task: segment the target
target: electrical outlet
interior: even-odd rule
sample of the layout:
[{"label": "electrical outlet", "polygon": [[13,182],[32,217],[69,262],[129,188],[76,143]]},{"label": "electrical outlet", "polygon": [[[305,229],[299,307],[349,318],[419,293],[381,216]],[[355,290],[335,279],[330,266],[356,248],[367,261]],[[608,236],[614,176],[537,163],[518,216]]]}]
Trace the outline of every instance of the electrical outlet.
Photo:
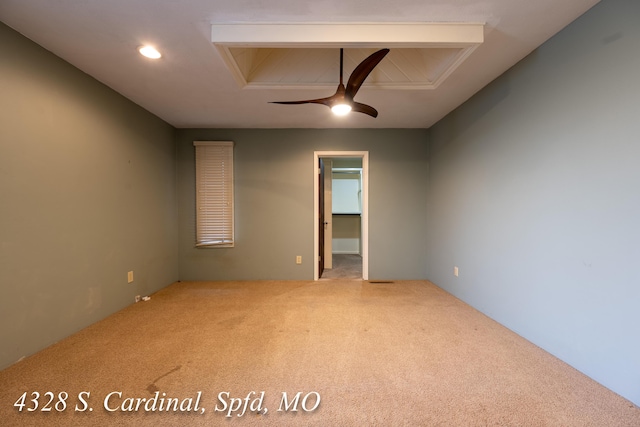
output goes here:
[{"label": "electrical outlet", "polygon": [[141,298],[141,296],[140,295],[136,295],[135,298],[135,303],[136,303],[140,302]]},{"label": "electrical outlet", "polygon": [[458,277],[459,275],[459,270],[457,266],[454,266],[454,270],[453,273],[455,277]]},{"label": "electrical outlet", "polygon": [[134,280],[133,271],[129,271],[127,274],[127,283],[132,283]]},{"label": "electrical outlet", "polygon": [[302,264],[302,256],[296,256],[296,264]]}]

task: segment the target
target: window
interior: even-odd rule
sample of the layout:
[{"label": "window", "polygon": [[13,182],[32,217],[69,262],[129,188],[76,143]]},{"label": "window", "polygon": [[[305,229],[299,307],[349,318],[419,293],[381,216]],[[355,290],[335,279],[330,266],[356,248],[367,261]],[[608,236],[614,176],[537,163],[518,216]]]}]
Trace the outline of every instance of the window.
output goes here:
[{"label": "window", "polygon": [[234,247],[234,211],[233,188],[233,142],[227,141],[194,141],[196,166],[196,247]]}]

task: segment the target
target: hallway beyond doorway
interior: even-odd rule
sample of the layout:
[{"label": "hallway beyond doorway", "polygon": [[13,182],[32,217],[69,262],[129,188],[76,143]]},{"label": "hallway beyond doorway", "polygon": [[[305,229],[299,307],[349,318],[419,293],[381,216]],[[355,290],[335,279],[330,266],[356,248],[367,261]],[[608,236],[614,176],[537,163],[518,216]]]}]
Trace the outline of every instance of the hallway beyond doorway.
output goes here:
[{"label": "hallway beyond doorway", "polygon": [[333,254],[333,265],[332,269],[325,269],[320,279],[325,279],[329,280],[336,279],[362,279],[362,257],[357,254]]}]

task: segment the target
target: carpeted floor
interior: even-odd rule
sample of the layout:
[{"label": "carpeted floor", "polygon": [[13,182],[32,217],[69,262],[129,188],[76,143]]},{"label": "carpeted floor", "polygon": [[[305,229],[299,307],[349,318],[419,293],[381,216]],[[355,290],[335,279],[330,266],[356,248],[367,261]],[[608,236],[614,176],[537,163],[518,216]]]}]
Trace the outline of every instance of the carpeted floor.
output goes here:
[{"label": "carpeted floor", "polygon": [[[133,426],[290,425],[345,426],[640,426],[640,409],[430,283],[413,281],[379,284],[350,280],[336,280],[321,282],[178,282],[153,295],[150,301],[135,304],[37,354],[0,372],[0,424],[5,426],[129,425]],[[160,410],[170,398],[178,398],[177,410]],[[280,411],[283,393],[287,393],[288,411]],[[14,405],[26,391],[22,412]],[[34,393],[39,392],[38,409],[32,413]]]}]

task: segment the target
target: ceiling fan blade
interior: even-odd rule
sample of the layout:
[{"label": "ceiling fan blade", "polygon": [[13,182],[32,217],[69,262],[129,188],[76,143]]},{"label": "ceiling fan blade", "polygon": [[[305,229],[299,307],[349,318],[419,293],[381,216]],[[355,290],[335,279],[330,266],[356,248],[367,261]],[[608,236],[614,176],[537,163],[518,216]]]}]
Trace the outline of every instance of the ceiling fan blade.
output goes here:
[{"label": "ceiling fan blade", "polygon": [[375,118],[379,115],[376,109],[368,105],[356,102],[352,102],[352,111],[357,112],[363,113]]},{"label": "ceiling fan blade", "polygon": [[388,53],[390,49],[382,49],[372,54],[360,63],[352,73],[348,81],[346,88],[346,95],[352,99],[356,94],[365,80],[371,72],[377,65]]},{"label": "ceiling fan blade", "polygon": [[334,98],[333,96],[331,97],[310,100],[290,101],[272,101],[268,103],[281,104],[289,105],[306,104],[320,104],[328,106],[332,106],[331,105]]},{"label": "ceiling fan blade", "polygon": [[316,100],[302,100],[300,101],[270,101],[269,103],[279,104],[290,105],[304,104],[313,103],[319,103],[317,102],[313,102]]}]

